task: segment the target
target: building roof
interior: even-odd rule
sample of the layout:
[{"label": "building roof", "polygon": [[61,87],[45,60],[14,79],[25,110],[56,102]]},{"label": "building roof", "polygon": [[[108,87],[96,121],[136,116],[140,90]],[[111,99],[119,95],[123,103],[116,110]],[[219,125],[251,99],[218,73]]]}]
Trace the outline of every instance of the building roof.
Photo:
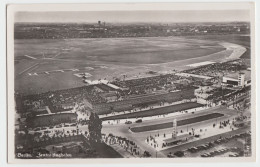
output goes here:
[{"label": "building roof", "polygon": [[225,77],[234,79],[238,79],[239,72],[240,74],[241,72],[245,74],[245,80],[251,80],[251,71],[247,70],[241,70],[243,71],[233,72],[235,73],[230,73],[224,76]]}]

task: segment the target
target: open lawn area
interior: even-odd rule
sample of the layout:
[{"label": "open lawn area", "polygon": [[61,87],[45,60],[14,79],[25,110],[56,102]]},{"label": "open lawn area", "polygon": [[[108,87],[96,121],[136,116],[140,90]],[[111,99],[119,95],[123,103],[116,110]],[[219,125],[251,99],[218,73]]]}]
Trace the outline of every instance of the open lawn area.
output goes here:
[{"label": "open lawn area", "polygon": [[204,56],[224,50],[224,48],[215,42],[192,39],[188,41],[181,38],[173,37],[151,37],[149,38],[113,38],[91,39],[68,39],[64,40],[42,39],[15,40],[15,59],[21,60],[23,58],[29,59],[23,55],[27,55],[36,58],[43,58],[44,55],[48,59],[53,57],[61,59],[68,59],[90,61],[115,62],[145,64],[153,64],[186,59],[191,58]]},{"label": "open lawn area", "polygon": [[240,45],[245,47],[248,50],[240,57],[246,59],[250,59],[251,57],[251,48],[250,50],[251,44],[250,39],[251,39],[250,35],[237,35],[233,34],[235,35],[215,35],[197,36],[188,36],[184,38],[191,39],[209,40],[223,41],[232,43]]},{"label": "open lawn area", "polygon": [[111,147],[107,145],[104,143],[95,143],[97,144],[92,144],[92,145],[97,152],[99,156],[98,158],[123,158],[122,156]]},{"label": "open lawn area", "polygon": [[[74,73],[88,73],[92,75],[87,79],[92,80],[106,79],[111,80],[115,77],[122,77],[124,74],[130,77],[136,76],[141,73],[143,75],[149,71],[169,71],[180,66],[184,66],[188,64],[217,59],[221,59],[229,54],[225,52],[225,48],[218,43],[220,42],[204,39],[186,39],[182,37],[153,37],[149,38],[127,38],[83,39],[64,39],[60,40],[54,39],[37,39],[15,40],[14,46],[15,72],[15,91],[19,93],[32,94],[50,91],[50,90],[67,89],[84,85],[82,78],[75,77]],[[47,71],[70,69],[74,68],[80,71],[73,72],[67,71],[53,74],[43,74]],[[34,73],[41,73],[35,76]],[[90,66],[94,70],[89,70]]]},{"label": "open lawn area", "polygon": [[[212,114],[208,114],[191,118],[182,120],[178,120],[177,122],[177,126],[181,126],[195,123],[200,122],[207,120],[216,118],[224,116],[224,114],[218,113],[210,113]],[[169,122],[165,123],[159,124],[145,126],[137,127],[135,127],[131,128],[131,131],[134,132],[140,132],[151,131],[156,130],[169,128],[173,127],[173,122]]]}]

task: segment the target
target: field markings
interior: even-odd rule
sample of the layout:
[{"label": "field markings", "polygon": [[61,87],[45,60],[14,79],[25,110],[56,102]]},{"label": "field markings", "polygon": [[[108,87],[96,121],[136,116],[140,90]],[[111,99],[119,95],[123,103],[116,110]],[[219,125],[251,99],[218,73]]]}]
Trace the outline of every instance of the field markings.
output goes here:
[{"label": "field markings", "polygon": [[50,59],[52,59],[62,54],[62,52],[61,52],[57,54]]},{"label": "field markings", "polygon": [[37,59],[37,58],[27,55],[23,55],[26,57],[33,59]]},{"label": "field markings", "polygon": [[47,71],[40,71],[36,73],[40,75],[43,74],[50,74],[59,72],[60,73],[68,72],[73,71],[73,72],[78,71],[80,70],[78,69],[73,68],[71,69],[62,69]]},{"label": "field markings", "polygon": [[27,68],[18,74],[19,75],[20,75],[29,70],[38,65],[40,64],[38,63],[35,64]]},{"label": "field markings", "polygon": [[[38,65],[30,69],[30,71],[33,71],[39,67]],[[28,75],[31,75],[29,76],[34,75],[39,75],[36,73],[28,73]]]}]

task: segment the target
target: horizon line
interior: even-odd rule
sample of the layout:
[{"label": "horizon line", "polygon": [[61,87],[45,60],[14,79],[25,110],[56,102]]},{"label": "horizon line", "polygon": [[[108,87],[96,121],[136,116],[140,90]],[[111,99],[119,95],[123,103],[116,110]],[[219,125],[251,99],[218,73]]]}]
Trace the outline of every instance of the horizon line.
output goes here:
[{"label": "horizon line", "polygon": [[[244,23],[249,23],[252,21],[197,21],[181,22],[175,22],[171,21],[169,22],[165,21],[159,22],[160,21],[148,22],[137,21],[133,22],[118,22],[112,21],[114,22],[105,22],[106,24],[115,23],[128,23],[126,24],[135,23],[235,23],[233,22],[241,23],[246,22]],[[17,21],[13,23],[57,23],[55,24],[64,23],[79,23],[77,24],[82,23],[98,23],[96,22],[72,22],[74,21],[70,22],[49,22],[41,21],[43,22],[39,21],[40,22],[36,21],[32,22]]]}]

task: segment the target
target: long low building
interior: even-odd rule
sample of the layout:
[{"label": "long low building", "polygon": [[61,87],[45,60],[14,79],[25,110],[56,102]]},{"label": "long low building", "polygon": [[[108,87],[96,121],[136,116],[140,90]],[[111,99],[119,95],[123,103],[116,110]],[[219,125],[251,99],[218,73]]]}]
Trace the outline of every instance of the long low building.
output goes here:
[{"label": "long low building", "polygon": [[77,113],[67,112],[60,113],[56,113],[46,114],[38,115],[32,119],[28,118],[29,120],[27,121],[31,127],[51,126],[56,125],[62,123],[75,123],[77,120]]},{"label": "long low building", "polygon": [[136,105],[148,103],[154,103],[163,101],[170,102],[180,101],[184,99],[190,99],[194,97],[194,89],[186,89],[188,90],[183,90],[174,92],[160,93],[152,93],[148,94],[140,95],[126,99],[119,101],[110,102],[104,103],[92,103],[86,99],[84,100],[85,106],[91,109],[98,114],[107,114],[107,113],[123,111],[133,109]]}]

